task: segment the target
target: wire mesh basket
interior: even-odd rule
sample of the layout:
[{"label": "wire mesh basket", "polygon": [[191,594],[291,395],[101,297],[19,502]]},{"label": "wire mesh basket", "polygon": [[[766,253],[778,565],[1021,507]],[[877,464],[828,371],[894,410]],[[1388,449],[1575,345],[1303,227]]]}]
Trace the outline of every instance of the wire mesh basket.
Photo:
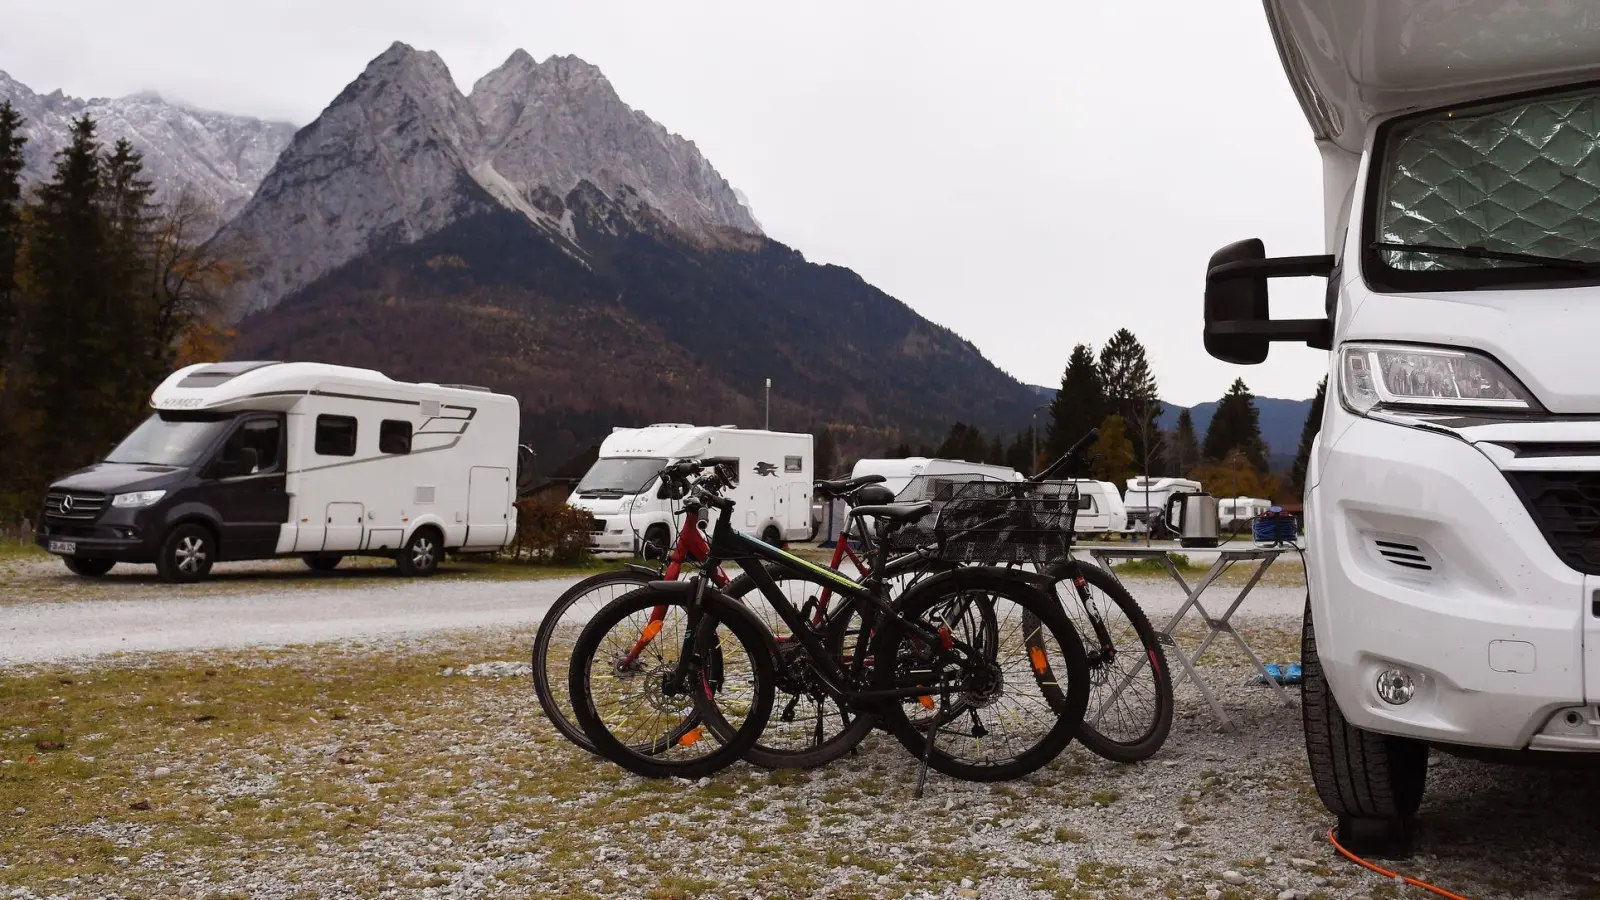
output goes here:
[{"label": "wire mesh basket", "polygon": [[1080,500],[1076,486],[1046,489],[978,477],[958,482],[943,476],[922,488],[923,496],[900,498],[934,503],[931,514],[891,535],[891,549],[904,550],[931,545],[942,559],[954,562],[986,564],[1025,563],[1044,566],[1069,556],[1076,508]]},{"label": "wire mesh basket", "polygon": [[939,513],[963,488],[972,483],[1010,484],[985,473],[955,473],[932,476],[914,476],[896,496],[896,502],[911,503],[926,501],[932,503],[932,511],[918,521],[904,525],[890,535],[887,543],[891,552],[908,552],[936,543],[935,527]]}]

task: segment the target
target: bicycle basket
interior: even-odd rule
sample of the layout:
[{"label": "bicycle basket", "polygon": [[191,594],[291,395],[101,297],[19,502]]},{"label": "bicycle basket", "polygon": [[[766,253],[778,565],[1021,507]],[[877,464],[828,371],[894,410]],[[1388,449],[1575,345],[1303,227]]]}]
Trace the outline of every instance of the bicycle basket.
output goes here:
[{"label": "bicycle basket", "polygon": [[897,553],[909,552],[936,543],[935,525],[940,511],[968,485],[976,483],[1009,484],[985,473],[950,473],[931,476],[923,475],[914,476],[896,496],[896,502],[907,503],[927,501],[932,504],[932,511],[921,519],[903,526],[892,533],[887,542],[888,549]]},{"label": "bicycle basket", "polygon": [[938,512],[934,532],[940,557],[948,561],[985,564],[1024,563],[1044,566],[1067,557],[1071,546],[1072,505],[1077,502],[1076,491],[1066,494],[1030,491],[1017,496],[1016,484],[975,482],[963,486]]}]

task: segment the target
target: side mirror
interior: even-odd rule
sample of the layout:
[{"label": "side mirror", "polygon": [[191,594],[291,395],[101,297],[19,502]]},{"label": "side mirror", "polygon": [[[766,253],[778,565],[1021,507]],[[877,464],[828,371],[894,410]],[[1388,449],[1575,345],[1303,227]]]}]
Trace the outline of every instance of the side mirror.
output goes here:
[{"label": "side mirror", "polygon": [[1267,280],[1276,277],[1329,277],[1336,262],[1331,255],[1266,259],[1264,244],[1258,237],[1229,244],[1211,255],[1206,274],[1204,345],[1210,355],[1222,361],[1244,365],[1258,364],[1266,360],[1270,343],[1277,341],[1302,341],[1313,348],[1331,350],[1333,326],[1328,318],[1271,320],[1269,314]]}]

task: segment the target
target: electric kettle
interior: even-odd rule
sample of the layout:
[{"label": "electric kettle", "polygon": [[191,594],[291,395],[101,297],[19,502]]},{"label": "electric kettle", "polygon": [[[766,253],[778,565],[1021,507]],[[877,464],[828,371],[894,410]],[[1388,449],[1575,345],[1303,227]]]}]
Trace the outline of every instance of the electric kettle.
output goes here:
[{"label": "electric kettle", "polygon": [[1165,511],[1166,526],[1179,536],[1181,546],[1188,548],[1213,548],[1218,546],[1220,527],[1218,499],[1205,492],[1174,493],[1168,500]]}]

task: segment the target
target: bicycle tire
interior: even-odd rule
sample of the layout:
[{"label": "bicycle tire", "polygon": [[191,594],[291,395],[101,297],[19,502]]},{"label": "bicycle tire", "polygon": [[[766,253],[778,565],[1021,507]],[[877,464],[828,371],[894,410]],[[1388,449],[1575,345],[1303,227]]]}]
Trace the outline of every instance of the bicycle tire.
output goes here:
[{"label": "bicycle tire", "polygon": [[[861,743],[877,727],[877,713],[856,708],[847,710],[852,717],[838,733],[808,748],[799,749],[776,746],[759,740],[745,753],[745,760],[753,765],[769,769],[805,769],[818,767],[843,757]],[[752,603],[771,604],[746,573],[731,581],[726,591],[729,596],[749,607]],[[824,641],[831,652],[842,654],[851,620],[851,616],[843,616],[834,622]],[[769,573],[777,582],[791,581],[820,586],[815,581],[775,567],[769,567]],[[794,695],[778,687],[774,705],[775,710]],[[708,724],[724,733],[727,729],[726,724],[714,722],[715,712],[707,714]],[[844,712],[843,702],[836,698],[829,698]],[[768,720],[767,730],[779,716],[775,715]]]},{"label": "bicycle tire", "polygon": [[[575,718],[597,754],[637,775],[650,778],[679,777],[692,779],[709,776],[740,760],[763,732],[774,701],[774,667],[764,630],[748,612],[717,590],[706,588],[699,608],[704,616],[725,627],[751,660],[753,695],[746,717],[735,732],[706,757],[685,761],[665,758],[659,746],[648,748],[627,745],[613,734],[596,709],[591,688],[591,665],[607,634],[634,613],[662,605],[687,609],[692,598],[686,593],[642,587],[608,604],[586,625],[575,644],[568,685]],[[696,710],[675,727],[680,730],[692,719],[703,720],[707,709],[716,705],[701,690],[687,692]],[[707,655],[720,677],[726,652],[711,644]],[[696,651],[707,652],[707,645],[697,645]],[[678,742],[670,736],[662,739],[669,744]]]},{"label": "bicycle tire", "polygon": [[[1065,674],[1066,688],[1060,700],[1046,703],[1056,720],[1034,744],[1008,762],[995,765],[976,765],[957,759],[939,747],[937,739],[929,750],[925,730],[914,725],[903,703],[887,702],[880,722],[918,759],[928,750],[928,767],[951,777],[978,783],[1018,779],[1048,765],[1067,747],[1079,729],[1088,703],[1088,664],[1077,632],[1053,598],[1039,588],[1005,575],[983,575],[976,569],[965,569],[957,577],[931,580],[901,598],[900,611],[905,619],[918,619],[953,597],[970,591],[1003,596],[1019,607],[1030,629],[1043,629],[1059,649],[1064,673],[1054,671],[1053,663],[1046,669],[1052,682],[1058,686]],[[905,628],[898,619],[884,622],[874,639],[872,653],[879,662],[873,669],[874,688],[885,690],[896,689],[899,672],[900,642]],[[882,665],[881,660],[896,659],[896,665]],[[975,717],[978,704],[968,706]]]},{"label": "bicycle tire", "polygon": [[[1093,587],[1103,592],[1120,610],[1137,635],[1149,667],[1154,674],[1155,711],[1147,730],[1135,740],[1120,740],[1097,730],[1094,724],[1097,710],[1088,710],[1078,739],[1086,748],[1105,759],[1125,763],[1139,762],[1151,758],[1164,744],[1172,727],[1175,709],[1173,685],[1159,633],[1154,629],[1144,611],[1119,580],[1099,567],[1074,560],[1051,568],[1048,575],[1058,583],[1071,580],[1075,574],[1080,575]],[[1063,603],[1080,602],[1074,591],[1061,599]],[[1095,637],[1079,629],[1080,639],[1091,640]],[[1091,685],[1095,678],[1091,667]]]},{"label": "bicycle tire", "polygon": [[[558,597],[542,619],[533,644],[531,660],[535,694],[545,717],[562,735],[584,750],[593,752],[593,745],[574,720],[568,703],[564,706],[551,684],[565,688],[570,663],[559,667],[562,671],[554,673],[550,672],[550,652],[557,639],[564,614],[588,595],[602,589],[630,583],[636,589],[656,580],[641,572],[625,569],[590,576],[569,588]],[[569,646],[566,659],[572,659]]]}]

